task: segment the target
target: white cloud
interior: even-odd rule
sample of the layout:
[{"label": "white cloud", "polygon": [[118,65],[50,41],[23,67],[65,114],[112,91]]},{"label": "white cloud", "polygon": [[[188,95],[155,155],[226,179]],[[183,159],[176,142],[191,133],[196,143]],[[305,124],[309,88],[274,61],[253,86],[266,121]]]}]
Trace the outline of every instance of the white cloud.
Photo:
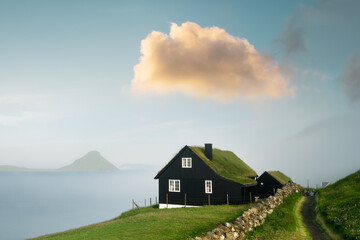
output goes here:
[{"label": "white cloud", "polygon": [[134,68],[135,75],[132,81],[132,89],[136,92],[154,92],[162,94],[173,92],[180,92],[186,95],[199,98],[206,98],[224,101],[232,100],[240,96],[246,98],[253,98],[266,97],[277,98],[293,94],[293,90],[288,87],[289,79],[282,73],[280,68],[271,57],[261,54],[244,38],[238,38],[230,35],[225,30],[218,27],[201,28],[197,23],[187,22],[179,26],[173,22],[169,35],[155,31],[149,34],[141,43],[141,50],[142,56],[139,63]]}]

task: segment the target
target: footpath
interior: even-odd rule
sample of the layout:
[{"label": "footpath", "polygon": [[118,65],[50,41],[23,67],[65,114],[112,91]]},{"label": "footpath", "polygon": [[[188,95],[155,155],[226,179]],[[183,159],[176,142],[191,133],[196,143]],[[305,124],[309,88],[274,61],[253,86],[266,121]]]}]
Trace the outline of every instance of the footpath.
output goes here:
[{"label": "footpath", "polygon": [[303,205],[302,211],[301,211],[306,227],[310,233],[312,239],[321,240],[331,240],[328,237],[322,230],[315,221],[314,208],[314,197],[312,196],[308,196],[305,201]]}]

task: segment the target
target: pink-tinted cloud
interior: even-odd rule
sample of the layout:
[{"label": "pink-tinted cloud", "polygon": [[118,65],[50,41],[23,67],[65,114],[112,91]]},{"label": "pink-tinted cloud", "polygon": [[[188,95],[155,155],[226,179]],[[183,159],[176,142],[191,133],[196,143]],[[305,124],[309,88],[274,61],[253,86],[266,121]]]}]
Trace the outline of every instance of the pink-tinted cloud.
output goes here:
[{"label": "pink-tinted cloud", "polygon": [[134,68],[135,77],[132,81],[132,89],[137,92],[152,92],[161,93],[180,92],[189,96],[226,101],[232,100],[240,96],[246,98],[255,98],[264,97],[279,98],[292,92],[288,85],[288,79],[281,73],[280,68],[271,57],[260,54],[246,39],[234,37],[229,34],[223,29],[216,27],[201,28],[197,23],[187,22],[179,26],[173,22],[169,35],[154,30],[141,43],[141,55],[140,62]]}]

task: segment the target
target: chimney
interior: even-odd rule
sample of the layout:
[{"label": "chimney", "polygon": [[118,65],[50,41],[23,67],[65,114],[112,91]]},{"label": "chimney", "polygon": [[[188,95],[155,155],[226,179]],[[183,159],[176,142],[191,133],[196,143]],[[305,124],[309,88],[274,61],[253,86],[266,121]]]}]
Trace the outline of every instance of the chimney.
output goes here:
[{"label": "chimney", "polygon": [[212,144],[210,143],[205,143],[205,155],[208,159],[213,160]]}]

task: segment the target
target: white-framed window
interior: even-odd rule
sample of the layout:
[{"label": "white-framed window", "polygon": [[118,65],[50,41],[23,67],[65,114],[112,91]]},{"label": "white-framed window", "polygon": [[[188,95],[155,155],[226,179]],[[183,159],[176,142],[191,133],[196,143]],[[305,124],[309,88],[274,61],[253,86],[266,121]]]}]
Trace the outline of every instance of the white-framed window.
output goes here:
[{"label": "white-framed window", "polygon": [[169,179],[169,192],[180,192],[180,180],[173,179]]},{"label": "white-framed window", "polygon": [[205,180],[205,193],[212,193],[212,181],[210,180]]},{"label": "white-framed window", "polygon": [[182,158],[182,168],[192,168],[192,158],[190,157],[186,157]]}]

